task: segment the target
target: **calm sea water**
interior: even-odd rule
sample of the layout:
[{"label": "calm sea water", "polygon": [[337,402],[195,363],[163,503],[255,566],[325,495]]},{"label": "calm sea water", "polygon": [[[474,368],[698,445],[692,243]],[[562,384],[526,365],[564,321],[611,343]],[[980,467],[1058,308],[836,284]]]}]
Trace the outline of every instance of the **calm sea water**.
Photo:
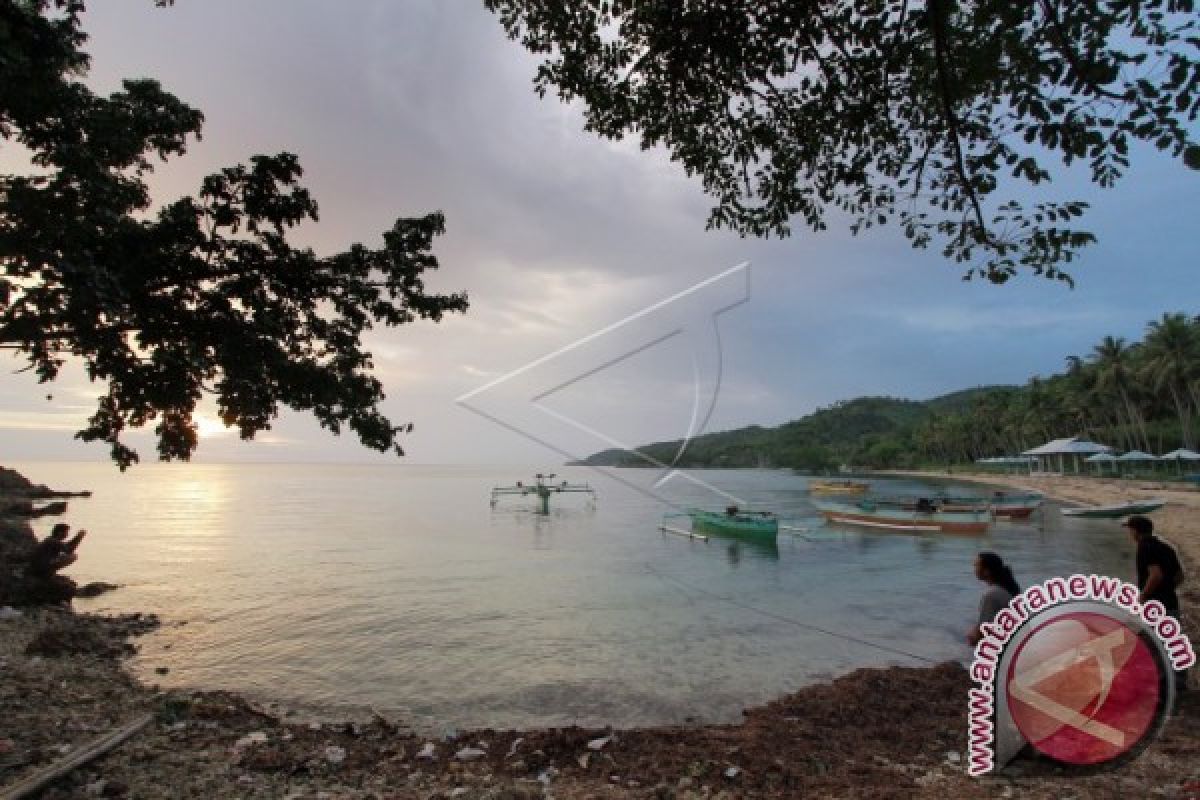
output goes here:
[{"label": "calm sea water", "polygon": [[[920,663],[890,651],[836,637],[818,628],[937,660],[969,657],[961,636],[973,620],[981,588],[970,572],[973,555],[983,548],[1002,552],[1023,584],[1084,569],[1127,577],[1132,556],[1118,525],[1063,520],[1051,509],[1033,523],[1000,523],[984,538],[856,532],[820,526],[805,536],[780,535],[776,548],[712,539],[706,543],[662,534],[656,529],[669,507],[633,487],[648,486],[658,474],[639,470],[617,470],[616,480],[582,468],[560,468],[561,477],[592,483],[600,497],[594,509],[580,496],[556,498],[550,517],[532,514],[532,501],[509,500],[493,510],[487,503],[491,486],[529,477],[530,470],[496,467],[285,465],[142,465],[123,475],[105,464],[17,464],[36,483],[95,490],[93,498],[73,500],[66,521],[91,531],[70,574],[78,580],[119,582],[123,589],[78,605],[88,610],[157,612],[164,628],[144,640],[134,668],[162,685],[230,689],[307,706],[376,706],[424,728],[577,724],[627,725],[737,719],[743,708],[860,666]],[[754,505],[798,518],[812,518],[804,478],[782,471],[705,471],[694,474]],[[661,492],[681,503],[722,504],[696,485],[672,480]],[[36,526],[44,535],[54,520],[44,518]]]}]

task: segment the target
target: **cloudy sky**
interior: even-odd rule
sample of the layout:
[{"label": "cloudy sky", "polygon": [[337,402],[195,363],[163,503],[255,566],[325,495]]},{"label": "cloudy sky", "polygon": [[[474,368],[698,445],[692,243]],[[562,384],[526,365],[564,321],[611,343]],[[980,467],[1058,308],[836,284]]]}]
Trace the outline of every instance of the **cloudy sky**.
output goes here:
[{"label": "cloudy sky", "polygon": [[[786,421],[838,400],[871,393],[922,399],[973,385],[1015,382],[1060,370],[1067,354],[1084,354],[1106,333],[1137,339],[1148,321],[1166,311],[1196,312],[1199,180],[1167,158],[1135,151],[1134,172],[1115,191],[1099,192],[1078,181],[1062,184],[1062,198],[1085,198],[1094,205],[1086,223],[1101,239],[1074,268],[1076,289],[1027,276],[1002,287],[959,280],[959,269],[931,251],[912,251],[895,228],[855,238],[835,222],[826,233],[759,241],[703,230],[710,202],[662,153],[642,153],[633,142],[610,143],[583,133],[579,111],[531,92],[534,63],[476,0],[422,0],[355,2],[205,0],[156,11],[149,2],[96,3],[86,16],[95,88],[113,91],[124,77],[153,77],[207,115],[203,140],[155,174],[159,199],[194,193],[203,175],[261,152],[297,152],[321,209],[321,221],[302,229],[297,240],[327,254],[359,241],[375,247],[394,218],[444,210],[449,232],[435,244],[443,268],[429,282],[434,289],[469,291],[472,309],[464,316],[372,334],[371,343],[393,421],[416,424],[406,443],[410,463],[539,463],[621,442],[636,443],[681,437],[711,409],[708,430]],[[103,459],[103,449],[71,440],[101,391],[70,369],[53,387],[39,386],[8,357],[0,377],[0,423],[6,459]],[[204,418],[198,460],[377,460],[349,437],[333,438],[303,416],[285,413],[273,430],[247,445]],[[694,286],[744,262],[751,264],[690,293]],[[17,158],[0,145],[0,171]],[[147,439],[136,439],[146,459],[153,455]],[[704,329],[715,317],[720,340]]]}]

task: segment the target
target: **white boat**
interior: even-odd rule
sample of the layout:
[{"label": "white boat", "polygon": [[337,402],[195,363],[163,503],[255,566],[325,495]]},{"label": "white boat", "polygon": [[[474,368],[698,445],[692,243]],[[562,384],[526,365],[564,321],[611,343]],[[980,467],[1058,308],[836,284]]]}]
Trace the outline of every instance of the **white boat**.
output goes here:
[{"label": "white boat", "polygon": [[1131,501],[1126,503],[1103,506],[1088,506],[1076,508],[1065,508],[1060,511],[1065,516],[1091,518],[1118,518],[1131,515],[1151,513],[1163,507],[1167,500],[1150,499],[1139,501]]}]

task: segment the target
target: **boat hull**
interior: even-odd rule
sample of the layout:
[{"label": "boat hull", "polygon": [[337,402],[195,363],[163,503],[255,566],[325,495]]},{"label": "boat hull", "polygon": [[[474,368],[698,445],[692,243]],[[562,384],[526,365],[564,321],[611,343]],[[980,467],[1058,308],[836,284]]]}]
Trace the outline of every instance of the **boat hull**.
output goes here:
[{"label": "boat hull", "polygon": [[774,539],[778,531],[778,519],[772,514],[741,514],[731,515],[724,513],[695,510],[690,510],[687,515],[691,518],[693,530],[732,536],[739,536],[758,539]]},{"label": "boat hull", "polygon": [[998,492],[989,497],[965,497],[940,495],[935,498],[938,502],[958,507],[965,506],[989,506],[995,516],[1016,519],[1025,519],[1030,517],[1040,506],[1044,499],[1043,495],[1034,493],[1024,494],[1013,494]]},{"label": "boat hull", "polygon": [[814,481],[809,483],[808,489],[810,493],[817,494],[837,495],[839,494],[850,495],[865,494],[870,488],[869,484],[863,482],[847,481]]},{"label": "boat hull", "polygon": [[922,512],[895,506],[881,506],[867,503],[857,504],[843,504],[828,502],[818,502],[817,508],[827,521],[871,529],[918,533],[982,534],[986,532],[992,520],[990,511],[979,509],[952,511]]},{"label": "boat hull", "polygon": [[1129,503],[1118,506],[1088,507],[1069,509],[1062,509],[1061,513],[1065,516],[1084,518],[1097,518],[1114,519],[1137,514],[1147,514],[1158,510],[1165,505],[1167,501],[1149,501],[1140,503]]}]

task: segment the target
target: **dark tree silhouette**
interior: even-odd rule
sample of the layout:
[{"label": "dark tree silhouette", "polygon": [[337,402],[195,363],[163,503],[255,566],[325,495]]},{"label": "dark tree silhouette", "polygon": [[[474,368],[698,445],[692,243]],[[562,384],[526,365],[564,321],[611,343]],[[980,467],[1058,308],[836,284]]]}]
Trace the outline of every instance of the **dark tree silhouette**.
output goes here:
[{"label": "dark tree silhouette", "polygon": [[467,309],[466,295],[427,293],[421,275],[439,266],[430,246],[445,227],[441,213],[396,221],[377,250],[357,244],[337,256],[323,257],[288,243],[289,231],[303,221],[317,219],[317,203],[298,182],[303,171],[294,155],[257,156],[205,179],[197,196],[178,199],[153,214],[146,179],[153,158],[183,155],[189,136],[199,136],[203,116],[150,80],[125,81],[123,91],[101,98],[78,80],[89,66],[79,0],[0,0],[0,136],[7,147],[17,142],[29,152],[28,174],[0,174],[0,344],[24,355],[42,382],[53,380],[69,356],[81,360],[90,378],[107,387],[80,439],[108,442],[113,459],[124,469],[138,457],[121,439],[126,430],[154,423],[161,459],[188,458],[198,444],[193,413],[204,394],[214,394],[221,417],[247,440],[270,426],[281,405],[309,412],[335,434],[348,426],[368,448],[401,452],[397,438],[412,425],[396,426],[378,411],[384,395],[360,336],[375,324],[393,326]]},{"label": "dark tree silhouette", "polygon": [[1020,269],[1071,282],[1063,268],[1094,236],[1070,226],[1088,207],[1083,201],[1041,202],[1028,207],[1004,197],[1014,180],[1036,185],[1050,180],[1052,162],[1086,161],[1095,184],[1110,188],[1128,167],[1128,146],[1136,140],[1152,143],[1194,169],[1200,167],[1200,150],[1188,129],[1200,109],[1197,17],[1191,0],[823,0],[805,3],[774,0],[484,0],[513,38],[544,59],[535,78],[536,91],[583,102],[587,129],[605,137],[638,136],[644,149],[661,145],[717,202],[708,224],[756,236],[787,235],[795,218],[817,231],[825,227],[831,209],[852,216],[854,230],[895,221],[917,248],[938,242],[947,257],[966,265],[967,273],[1003,283]]}]

